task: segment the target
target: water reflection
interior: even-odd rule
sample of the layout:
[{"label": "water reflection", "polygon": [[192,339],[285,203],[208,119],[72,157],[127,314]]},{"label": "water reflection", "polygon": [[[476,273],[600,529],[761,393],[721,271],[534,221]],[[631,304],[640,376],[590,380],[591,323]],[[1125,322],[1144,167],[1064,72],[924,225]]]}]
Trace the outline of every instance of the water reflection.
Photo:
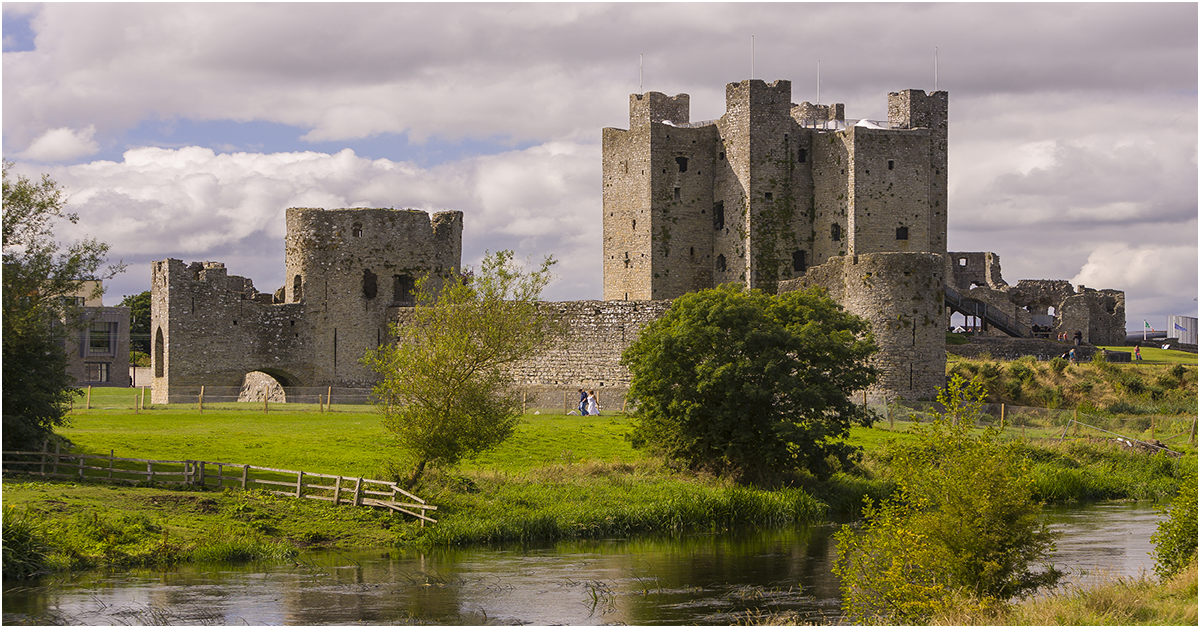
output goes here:
[{"label": "water reflection", "polygon": [[[550,624],[730,624],[754,612],[795,611],[815,622],[835,619],[840,611],[838,584],[830,573],[835,551],[831,525],[729,534],[560,543],[556,545],[452,550],[422,553],[392,550],[311,552],[292,563],[231,566],[189,566],[166,572],[139,571],[108,574],[91,573],[43,581],[37,584],[5,582],[3,623],[170,624]],[[1159,518],[1149,506],[1134,503],[1050,509],[1047,520],[1065,533],[1054,562],[1093,573],[1107,569],[1129,574],[1151,567],[1148,538]]]}]

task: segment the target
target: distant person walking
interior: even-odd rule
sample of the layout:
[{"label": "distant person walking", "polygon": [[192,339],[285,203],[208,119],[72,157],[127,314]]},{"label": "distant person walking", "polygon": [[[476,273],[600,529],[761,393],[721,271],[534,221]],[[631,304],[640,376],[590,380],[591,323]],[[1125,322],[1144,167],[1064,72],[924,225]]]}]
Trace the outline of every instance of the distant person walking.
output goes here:
[{"label": "distant person walking", "polygon": [[578,391],[580,395],[578,406],[580,416],[586,416],[588,413],[588,395],[581,387]]},{"label": "distant person walking", "polygon": [[1072,348],[1068,353],[1070,364],[1077,364],[1076,353],[1076,349]]},{"label": "distant person walking", "polygon": [[587,397],[587,413],[590,415],[599,415],[600,407],[594,390],[588,392]]},{"label": "distant person walking", "polygon": [[1141,361],[1142,357],[1140,351],[1140,345],[1135,345],[1135,358],[1137,361]]},{"label": "distant person walking", "polygon": [[1073,336],[1075,346],[1080,346],[1082,342],[1083,336],[1081,331],[1077,330]]}]

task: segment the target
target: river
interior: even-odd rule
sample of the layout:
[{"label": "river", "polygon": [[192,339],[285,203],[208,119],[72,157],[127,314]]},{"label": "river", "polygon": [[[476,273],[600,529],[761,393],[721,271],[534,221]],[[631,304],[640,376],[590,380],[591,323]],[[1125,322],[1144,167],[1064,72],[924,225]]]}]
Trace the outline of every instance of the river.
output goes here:
[{"label": "river", "polygon": [[[93,572],[3,584],[3,624],[66,623],[97,625],[162,624],[538,624],[737,624],[756,612],[796,611],[814,622],[836,621],[840,613],[839,585],[829,571],[835,554],[832,525],[721,534],[568,542],[542,546],[414,552],[392,549],[306,552],[294,562],[180,567],[166,571],[138,570],[109,573]],[[1071,570],[1071,580],[1078,583],[1109,575],[1135,575],[1152,570],[1149,538],[1161,517],[1148,503],[1105,503],[1047,508],[1046,521],[1062,534],[1052,561]]]}]

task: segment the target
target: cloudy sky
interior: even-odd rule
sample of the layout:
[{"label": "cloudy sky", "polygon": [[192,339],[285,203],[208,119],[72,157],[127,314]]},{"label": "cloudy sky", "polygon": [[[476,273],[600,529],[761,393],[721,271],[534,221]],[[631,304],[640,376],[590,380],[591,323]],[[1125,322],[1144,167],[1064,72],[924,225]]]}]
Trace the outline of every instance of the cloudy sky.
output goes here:
[{"label": "cloudy sky", "polygon": [[998,252],[1006,280],[1046,278],[1126,291],[1128,328],[1140,329],[1143,318],[1160,330],[1167,314],[1197,315],[1197,7],[1196,3],[948,4],[724,4],[720,3],[614,4],[23,4],[3,3],[3,155],[28,177],[46,173],[66,187],[81,223],[58,229],[63,239],[98,236],[130,269],[112,282],[106,304],[150,287],[150,260],[220,261],[267,293],[284,284],[284,212],[287,207],[399,207],[465,211],[464,264],[475,264],[487,250],[514,249],[520,257],[556,256],[559,278],[543,295],[552,301],[601,298],[601,128],[628,127],[628,94],[642,91],[691,94],[691,120],[717,119],[724,111],[724,84],[748,78],[792,80],[794,102],[815,101],[820,62],[820,101],[845,103],[847,118],[885,119],[887,92],[907,88],[934,89],[937,48],[937,87],[950,92],[950,250]]}]

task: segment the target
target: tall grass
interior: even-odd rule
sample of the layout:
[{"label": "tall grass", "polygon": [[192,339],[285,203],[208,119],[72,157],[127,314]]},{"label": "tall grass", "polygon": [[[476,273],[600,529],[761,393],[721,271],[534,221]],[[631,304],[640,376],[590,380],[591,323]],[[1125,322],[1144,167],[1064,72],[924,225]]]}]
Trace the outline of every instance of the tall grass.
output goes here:
[{"label": "tall grass", "polygon": [[637,476],[629,465],[615,465],[624,473],[598,472],[600,465],[582,471],[551,467],[534,477],[493,474],[478,475],[436,495],[441,520],[413,541],[421,545],[438,546],[557,540],[567,538],[599,538],[649,532],[722,531],[745,525],[776,526],[791,523],[810,523],[823,520],[828,508],[802,489],[764,490],[735,486],[707,485],[668,476]]}]

